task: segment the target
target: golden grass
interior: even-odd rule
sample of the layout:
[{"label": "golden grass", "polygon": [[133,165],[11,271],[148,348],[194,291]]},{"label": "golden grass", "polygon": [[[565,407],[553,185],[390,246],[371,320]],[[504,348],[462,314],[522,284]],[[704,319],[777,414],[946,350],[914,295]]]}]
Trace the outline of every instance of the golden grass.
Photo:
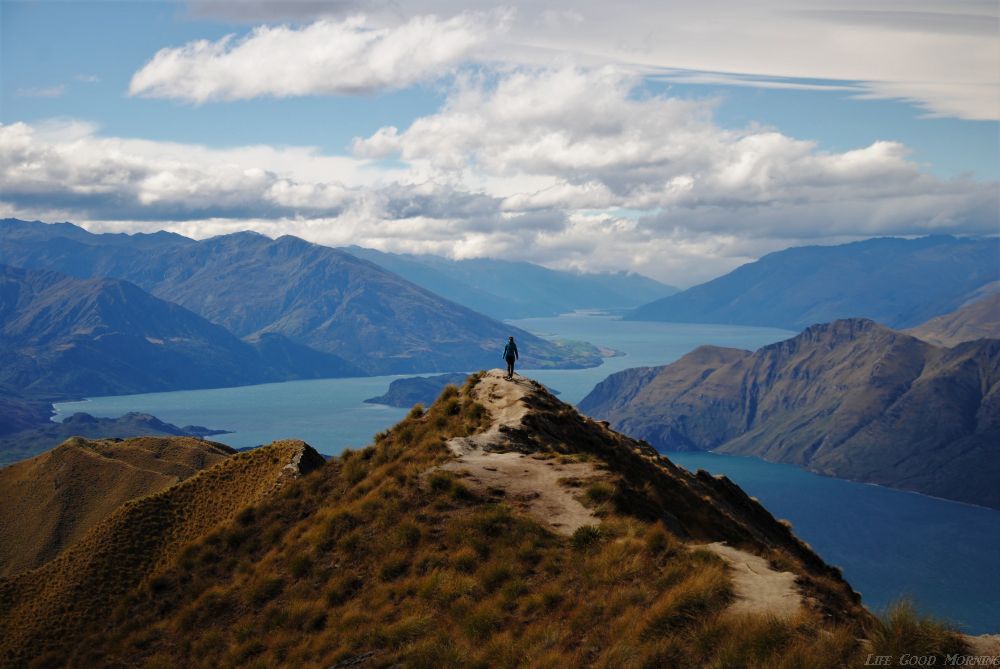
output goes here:
[{"label": "golden grass", "polygon": [[229,456],[234,450],[221,444],[184,437],[144,437],[122,440],[90,440],[74,437],[44,454],[0,469],[0,576],[8,576],[40,566],[77,541],[124,502],[162,490]]},{"label": "golden grass", "polygon": [[[328,667],[362,658],[372,667],[841,667],[858,665],[866,649],[857,640],[873,622],[862,619],[835,622],[814,609],[789,622],[725,613],[733,592],[725,563],[711,552],[689,549],[681,536],[648,513],[628,514],[617,500],[635,495],[635,479],[616,483],[611,498],[598,494],[609,507],[598,525],[584,528],[571,537],[557,536],[507,504],[477,497],[457,476],[434,468],[451,458],[445,440],[484,429],[490,418],[471,397],[470,386],[446,389],[439,401],[376,437],[374,446],[345,454],[272,495],[231,510],[226,521],[177,538],[176,549],[150,564],[143,579],[115,594],[113,609],[88,604],[85,626],[63,626],[53,617],[47,635],[36,629],[36,666],[139,667]],[[923,627],[899,619],[880,623],[885,644],[903,644]],[[51,599],[35,612],[54,617],[55,607],[72,605]],[[4,636],[14,626],[12,617],[1,613]],[[806,570],[797,556],[787,556],[791,568]]]}]

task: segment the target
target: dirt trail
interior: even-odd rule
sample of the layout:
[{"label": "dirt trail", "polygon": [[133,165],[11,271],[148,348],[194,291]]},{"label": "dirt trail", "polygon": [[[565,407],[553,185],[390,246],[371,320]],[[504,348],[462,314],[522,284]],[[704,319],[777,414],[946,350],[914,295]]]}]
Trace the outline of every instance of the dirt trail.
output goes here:
[{"label": "dirt trail", "polygon": [[784,619],[794,617],[802,607],[802,596],[795,583],[795,573],[775,571],[766,560],[758,556],[729,546],[721,542],[701,546],[715,553],[727,561],[732,567],[732,578],[737,600],[728,609],[734,613],[748,613],[767,614]]},{"label": "dirt trail", "polygon": [[443,469],[465,473],[473,488],[480,492],[502,491],[507,502],[523,510],[558,533],[569,535],[581,526],[600,523],[593,513],[574,498],[572,490],[558,483],[562,478],[587,478],[598,474],[593,466],[586,463],[561,463],[555,458],[544,459],[505,449],[509,441],[501,428],[518,428],[528,409],[521,400],[537,390],[531,381],[517,376],[512,380],[505,379],[503,370],[495,369],[485,374],[473,390],[475,397],[490,413],[494,421],[487,430],[476,435],[451,439],[447,445],[459,458],[442,466]]},{"label": "dirt trail", "polygon": [[1000,634],[987,634],[978,636],[964,635],[972,654],[981,656],[1000,657]]}]

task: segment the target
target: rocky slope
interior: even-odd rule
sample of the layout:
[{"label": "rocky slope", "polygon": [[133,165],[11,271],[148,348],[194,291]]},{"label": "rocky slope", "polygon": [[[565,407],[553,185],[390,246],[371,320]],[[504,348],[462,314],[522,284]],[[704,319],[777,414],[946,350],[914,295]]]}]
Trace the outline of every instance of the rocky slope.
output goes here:
[{"label": "rocky slope", "polygon": [[78,277],[113,277],[129,281],[162,299],[176,303],[243,338],[277,334],[317,351],[339,356],[369,374],[474,369],[496,361],[508,336],[514,335],[521,346],[523,363],[528,367],[579,367],[600,364],[597,349],[563,348],[442,298],[374,264],[342,251],[288,236],[274,240],[255,233],[243,232],[197,241],[169,233],[149,235],[92,234],[69,224],[42,224],[7,219],[0,222],[0,261],[21,267],[59,270]]},{"label": "rocky slope", "polygon": [[944,235],[914,239],[880,238],[836,246],[795,247],[764,256],[721,277],[640,307],[627,315],[628,319],[697,323],[718,323],[783,327],[798,330],[817,323],[852,317],[864,317],[898,328],[910,327],[960,307],[985,285],[1000,280],[1000,238],[958,239]]},{"label": "rocky slope", "polygon": [[[0,662],[5,666],[332,666],[722,666],[851,666],[894,635],[868,614],[838,573],[728,479],[679,469],[648,446],[577,413],[530,380],[508,381],[498,370],[473,376],[461,390],[450,386],[426,412],[418,410],[363,449],[324,463],[304,444],[282,443],[227,458],[177,485],[123,505],[57,558],[37,569],[0,581]],[[914,649],[965,650],[959,637],[932,626],[923,629]]]},{"label": "rocky slope", "polygon": [[985,338],[1000,339],[1000,292],[995,292],[965,305],[953,312],[936,317],[914,328],[908,329],[906,333],[935,345],[949,347],[965,342]]},{"label": "rocky slope", "polygon": [[236,451],[226,446],[190,438],[166,438],[146,437],[123,440],[105,440],[91,441],[76,436],[43,455],[0,469],[0,493],[5,501],[0,507],[0,576],[7,576],[40,566],[77,541],[124,502],[165,489],[222,460]]},{"label": "rocky slope", "polygon": [[663,450],[713,450],[799,465],[824,474],[922,492],[1000,509],[1000,491],[994,483],[1000,478],[1000,339],[968,342],[949,349],[936,347],[863,318],[812,326],[794,338],[752,352],[703,346],[669,366],[621,371],[601,383],[580,404],[581,411],[608,420],[624,433],[648,440]]}]

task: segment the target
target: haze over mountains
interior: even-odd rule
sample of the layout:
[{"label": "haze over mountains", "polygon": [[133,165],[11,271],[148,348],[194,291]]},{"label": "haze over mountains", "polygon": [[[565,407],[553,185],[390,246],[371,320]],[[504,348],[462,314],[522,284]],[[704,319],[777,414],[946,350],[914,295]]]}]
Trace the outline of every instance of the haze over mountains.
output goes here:
[{"label": "haze over mountains", "polygon": [[933,236],[915,239],[879,238],[836,246],[813,246],[792,248],[769,254],[718,278],[638,308],[626,315],[627,319],[677,322],[733,324],[781,327],[794,330],[842,318],[866,317],[894,328],[914,327],[930,318],[954,310],[973,298],[984,285],[1000,280],[1000,236],[976,239]]},{"label": "haze over mountains", "polygon": [[618,311],[629,309],[677,292],[676,288],[635,273],[587,274],[554,270],[530,263],[486,258],[456,260],[430,255],[396,254],[353,246],[343,250],[387,269],[418,285],[455,302],[498,318],[510,319],[557,315],[583,309]]},{"label": "haze over mountains", "polygon": [[149,235],[93,234],[70,224],[31,223],[9,219],[0,222],[0,262],[27,268],[58,270],[78,277],[112,277],[129,281],[164,300],[176,303],[239,336],[253,341],[276,334],[320,352],[337,355],[366,374],[472,369],[493,364],[507,335],[524,342],[522,359],[527,367],[573,367],[598,365],[601,357],[595,349],[584,346],[562,347],[444,299],[350,253],[287,236],[274,240],[255,233],[237,233],[200,241],[162,232]]},{"label": "haze over mountains", "polygon": [[1000,339],[980,339],[944,349],[865,319],[850,319],[810,327],[793,338],[753,352],[704,345],[668,366],[627,370],[607,377],[580,404],[581,411],[610,421],[617,429],[667,450],[710,450],[799,465],[819,473],[917,491],[945,498],[1000,508],[1000,363]]}]

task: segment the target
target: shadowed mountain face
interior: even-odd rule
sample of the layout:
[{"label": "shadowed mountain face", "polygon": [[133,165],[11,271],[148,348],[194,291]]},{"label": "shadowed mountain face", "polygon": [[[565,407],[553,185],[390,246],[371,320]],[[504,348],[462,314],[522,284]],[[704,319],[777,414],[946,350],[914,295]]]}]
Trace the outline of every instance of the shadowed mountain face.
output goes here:
[{"label": "shadowed mountain face", "polygon": [[530,263],[490,259],[453,260],[431,255],[394,254],[353,246],[343,249],[353,255],[370,261],[410,281],[450,300],[480,312],[507,319],[557,315],[582,309],[625,310],[676,293],[677,289],[638,274],[622,273],[588,274],[554,270]]},{"label": "shadowed mountain face", "polygon": [[[368,447],[325,462],[302,442],[283,442],[229,457],[177,484],[119,507],[53,560],[0,582],[0,666],[108,666],[122,659],[140,666],[374,666],[495,666],[499,652],[513,665],[610,666],[619,657],[637,658],[642,666],[709,666],[748,651],[767,667],[792,650],[825,666],[849,666],[863,650],[856,640],[872,621],[848,585],[787,527],[724,477],[687,473],[642,444],[584,417],[526,378],[509,382],[498,370],[473,376],[462,389],[451,387],[425,412],[415,411]],[[796,610],[795,619],[776,621],[735,579],[725,561],[702,545],[727,540],[729,553],[751,559],[759,569],[781,577]],[[538,499],[558,500],[590,520],[572,532],[563,532],[538,505]],[[468,470],[470,457],[495,472],[488,487]],[[543,475],[552,484],[533,490],[521,469]]]},{"label": "shadowed mountain face", "polygon": [[1000,238],[968,239],[939,236],[911,240],[883,238],[837,246],[792,248],[764,256],[721,277],[641,307],[625,317],[634,320],[773,326],[796,329],[841,318],[866,317],[893,327],[909,327],[960,307],[985,285],[1000,279]]},{"label": "shadowed mountain face", "polygon": [[165,489],[218,462],[235,452],[225,445],[189,438],[168,438],[146,437],[130,439],[90,441],[77,437],[40,456],[0,469],[0,488],[5,503],[0,506],[0,576],[7,576],[38,567],[78,540],[124,502]]},{"label": "shadowed mountain face", "polygon": [[1000,479],[1000,340],[981,340],[943,349],[861,318],[812,326],[796,337],[752,352],[705,346],[664,367],[627,370],[607,377],[580,404],[581,411],[607,420],[627,434],[647,440],[665,450],[713,450],[799,465],[823,474],[922,492],[941,497],[1000,508],[1000,491],[994,483]]},{"label": "shadowed mountain face", "polygon": [[[184,308],[149,295],[135,285],[115,279],[77,279],[53,271],[26,270],[0,265],[0,383],[23,393],[73,395],[95,395],[237,385],[297,378],[304,371],[310,376],[338,376],[358,371],[337,357],[310,352],[310,358],[295,365],[280,359],[274,365],[262,356],[258,347],[242,341],[220,326],[215,325]],[[296,344],[267,342],[267,347],[294,351]]]},{"label": "shadowed mountain face", "polygon": [[579,367],[599,364],[597,349],[561,347],[446,300],[352,254],[288,236],[273,240],[255,233],[239,233],[198,241],[166,233],[151,235],[94,235],[68,224],[51,225],[10,220],[0,221],[0,261],[23,267],[57,269],[79,277],[108,276],[128,280],[159,297],[178,304],[227,329],[239,337],[260,337],[277,334],[320,352],[336,354],[369,374],[478,368],[496,362],[507,337],[513,334],[521,345],[523,362],[528,367]]},{"label": "shadowed mountain face", "polygon": [[953,312],[932,319],[916,327],[905,331],[909,334],[937,346],[954,346],[960,343],[985,338],[1000,339],[1000,291],[971,302]]}]

